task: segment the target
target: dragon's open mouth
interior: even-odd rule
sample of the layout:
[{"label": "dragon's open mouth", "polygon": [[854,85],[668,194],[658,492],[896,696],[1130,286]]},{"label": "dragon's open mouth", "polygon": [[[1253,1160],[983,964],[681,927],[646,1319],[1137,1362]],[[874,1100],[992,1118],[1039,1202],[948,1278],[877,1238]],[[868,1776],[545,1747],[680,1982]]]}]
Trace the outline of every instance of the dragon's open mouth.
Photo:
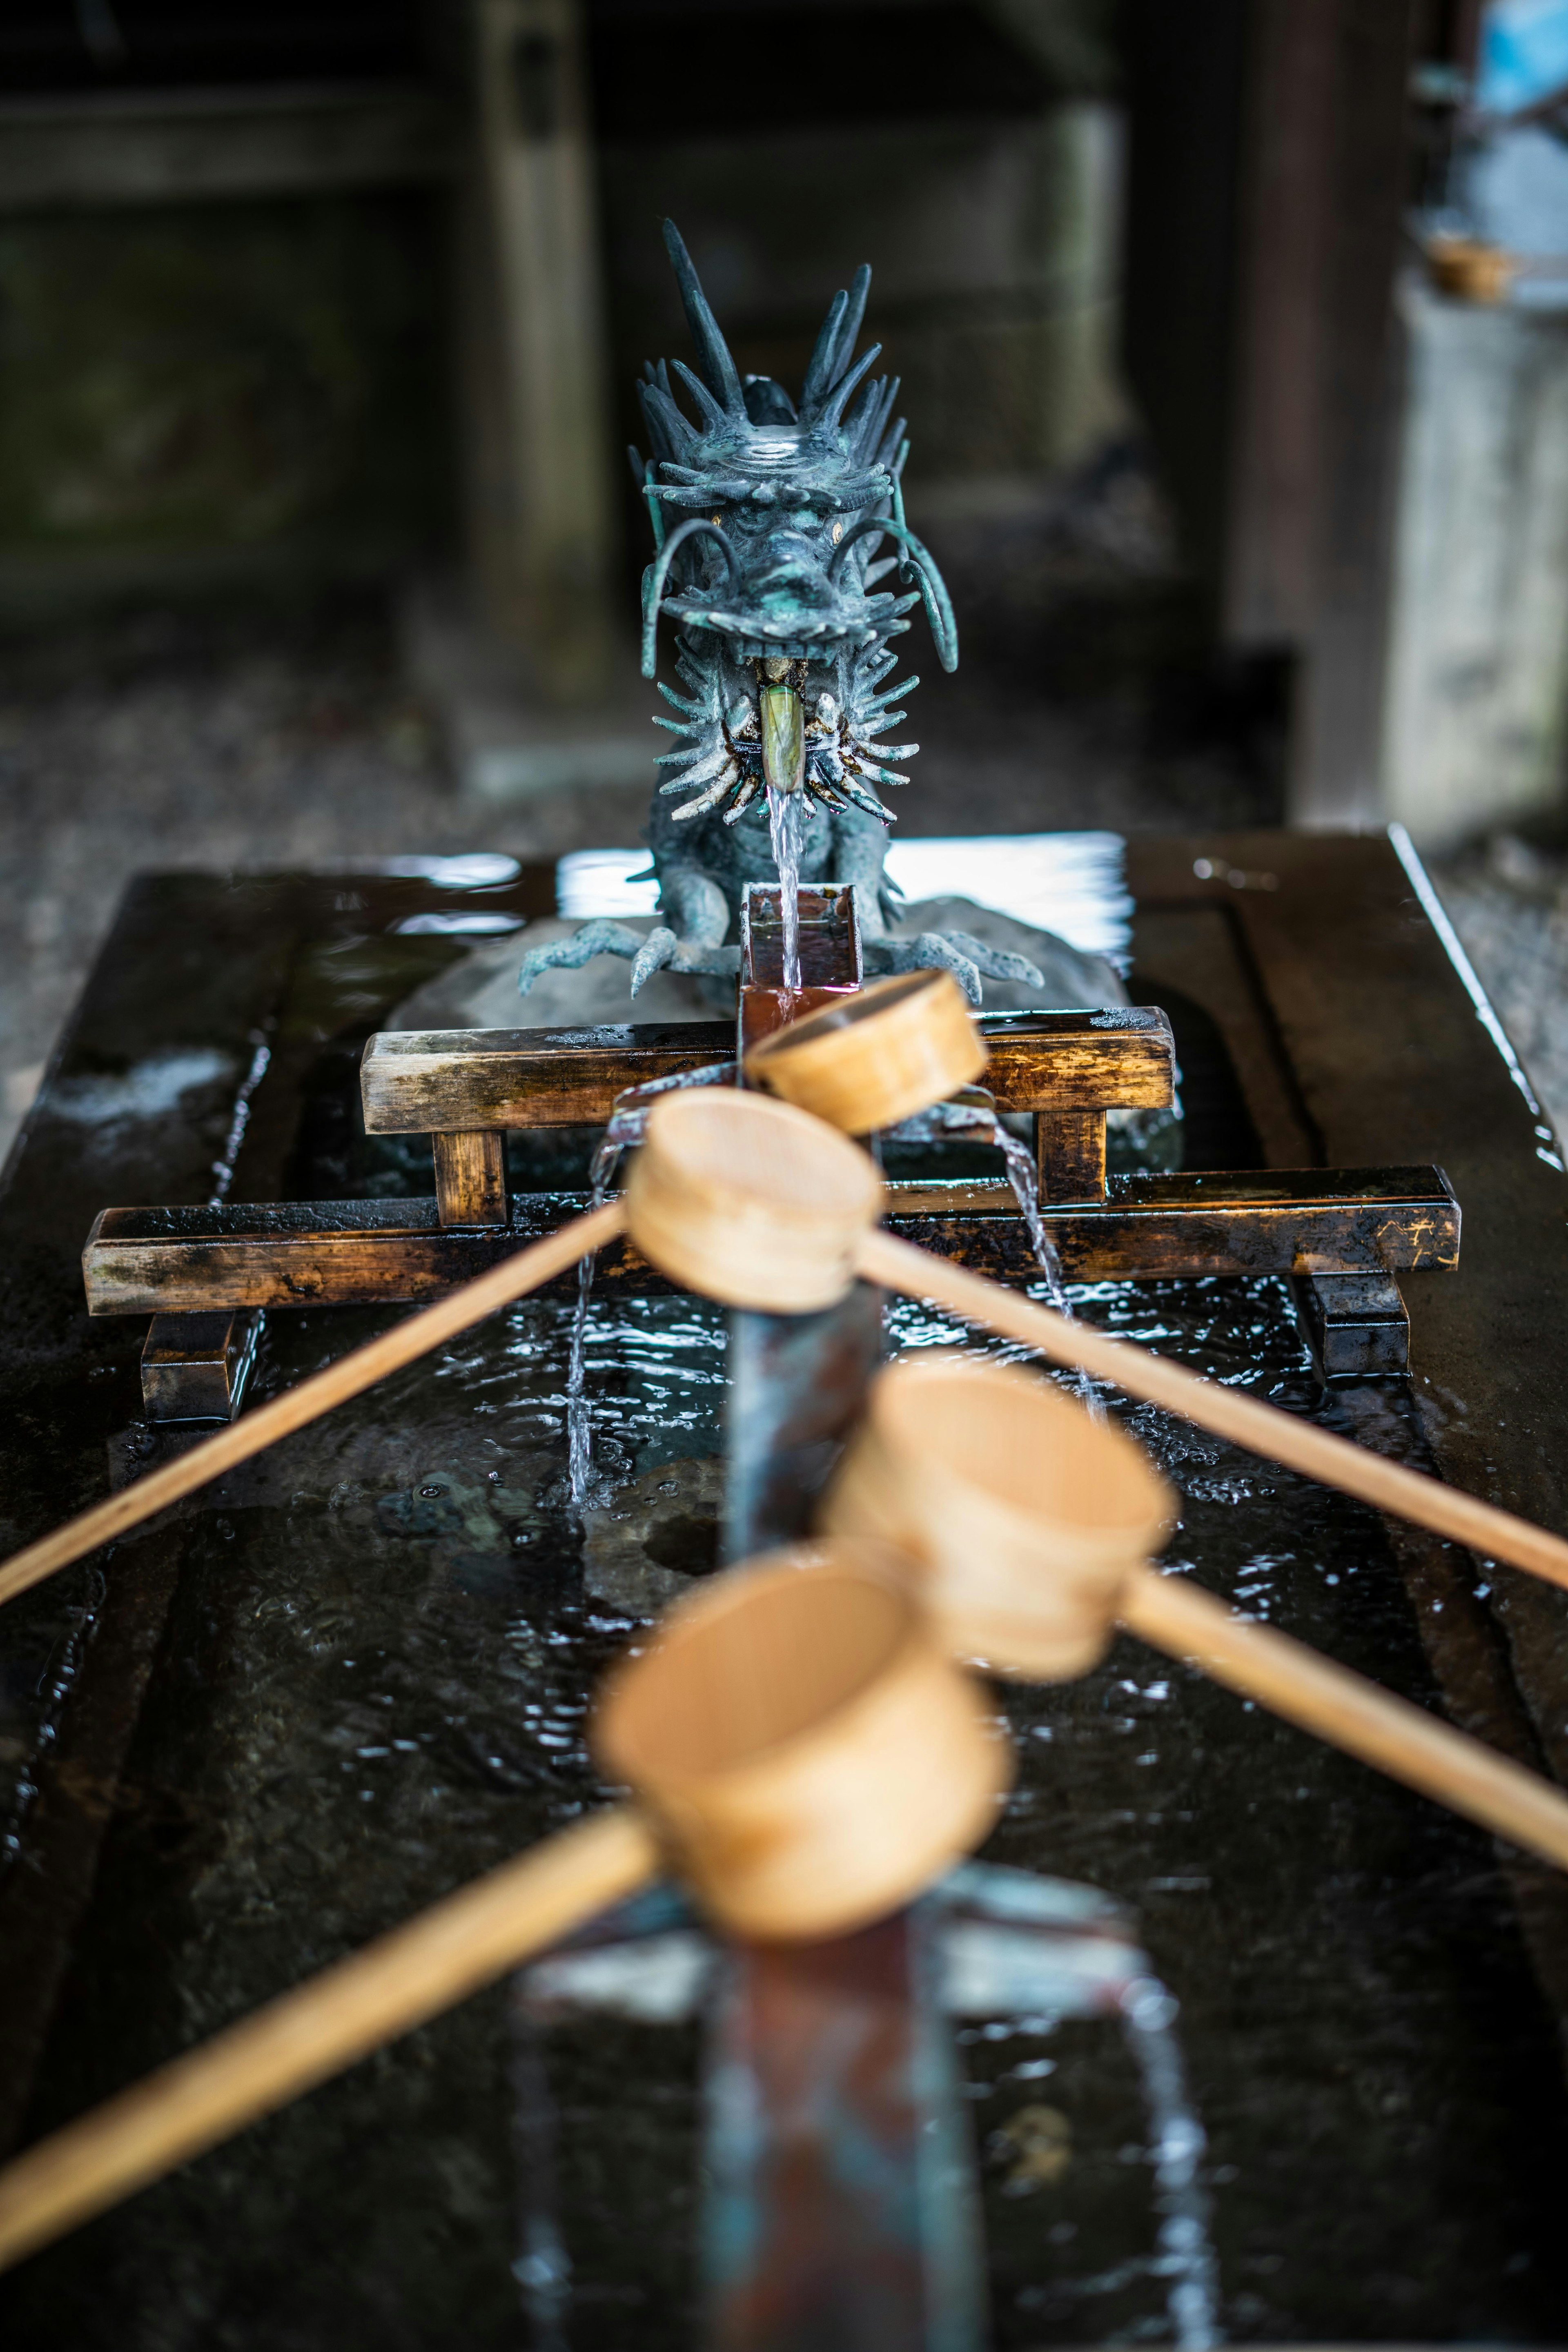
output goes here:
[{"label": "dragon's open mouth", "polygon": [[803,660],[771,651],[765,659],[737,661],[721,641],[682,639],[677,667],[691,694],[659,688],[680,719],[657,721],[687,741],[658,762],[674,772],[659,789],[666,795],[696,791],[670,814],[677,822],[721,812],[726,824],[735,824],[768,785],[779,793],[803,792],[806,803],[837,811],[853,806],[886,824],[893,819],[876,793],[877,785],[900,785],[909,779],[887,762],[914,756],[918,744],[876,741],[879,729],[899,723],[905,712],[889,706],[919,681],[910,679],[883,690],[881,683],[895,664],[895,655],[874,646],[840,657],[831,688]]}]

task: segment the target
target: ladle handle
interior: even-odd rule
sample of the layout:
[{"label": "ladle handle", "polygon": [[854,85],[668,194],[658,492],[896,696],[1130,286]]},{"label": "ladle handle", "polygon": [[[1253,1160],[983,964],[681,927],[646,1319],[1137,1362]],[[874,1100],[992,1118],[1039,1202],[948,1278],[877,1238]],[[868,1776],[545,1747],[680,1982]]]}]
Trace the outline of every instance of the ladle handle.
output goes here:
[{"label": "ladle handle", "polygon": [[1159,1404],[1252,1452],[1453,1539],[1486,1558],[1502,1559],[1553,1583],[1568,1588],[1568,1542],[1540,1527],[1228,1387],[1205,1380],[1166,1359],[1085,1326],[879,1229],[867,1235],[858,1253],[858,1270],[870,1282],[942,1305],[966,1319],[1026,1343],[1058,1362],[1074,1365],[1138,1398]]},{"label": "ladle handle", "polygon": [[1551,1783],[1275,1629],[1237,1614],[1215,1596],[1181,1580],[1142,1570],[1124,1588],[1118,1613],[1122,1626],[1162,1652],[1194,1663],[1214,1679],[1561,1868],[1568,1869],[1568,1799]]},{"label": "ladle handle", "polygon": [[231,1425],[20,1551],[0,1566],[0,1604],[191,1493],[216,1476],[311,1422],[498,1309],[537,1288],[624,1231],[624,1208],[616,1202],[603,1206],[531,1245]]},{"label": "ladle handle", "polygon": [[605,1810],[495,1870],[37,2144],[0,2172],[0,2269],[8,2266],[509,1971],[649,1880],[659,1867],[657,1843],[637,1813],[619,1806]]}]

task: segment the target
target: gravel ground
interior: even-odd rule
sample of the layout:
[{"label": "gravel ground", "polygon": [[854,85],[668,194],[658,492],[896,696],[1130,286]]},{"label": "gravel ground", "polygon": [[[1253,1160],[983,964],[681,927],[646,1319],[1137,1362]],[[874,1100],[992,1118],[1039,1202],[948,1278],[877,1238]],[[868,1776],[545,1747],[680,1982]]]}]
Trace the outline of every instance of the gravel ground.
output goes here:
[{"label": "gravel ground", "polygon": [[[637,839],[647,804],[643,790],[553,794],[501,809],[464,803],[455,793],[432,718],[408,693],[386,603],[359,599],[287,618],[267,611],[146,612],[0,645],[0,1153],[33,1097],[52,1045],[131,874],[142,868],[329,866],[346,858],[489,849],[525,856]],[[965,664],[952,682],[930,674],[916,705],[925,751],[900,813],[904,834],[1007,831],[1092,825],[1151,829],[1268,823],[1278,814],[1279,729],[1267,694],[1194,665],[1194,603],[1172,571],[1140,477],[1114,465],[1094,484],[999,532],[931,526],[966,624]],[[1456,922],[1561,1133],[1568,1126],[1568,866],[1507,837],[1437,873]]]}]

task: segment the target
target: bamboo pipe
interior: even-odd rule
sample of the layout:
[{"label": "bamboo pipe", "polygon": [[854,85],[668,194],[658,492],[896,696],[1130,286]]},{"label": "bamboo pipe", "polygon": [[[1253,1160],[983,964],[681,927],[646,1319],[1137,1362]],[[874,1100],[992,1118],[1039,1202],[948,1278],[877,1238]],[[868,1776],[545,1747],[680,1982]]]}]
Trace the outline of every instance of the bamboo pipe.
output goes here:
[{"label": "bamboo pipe", "polygon": [[363,1346],[12,1556],[0,1568],[0,1605],[237,1465],[500,1308],[532,1291],[625,1231],[625,1211],[618,1200],[592,1212],[530,1246]]},{"label": "bamboo pipe", "polygon": [[1007,1677],[1040,1681],[1076,1679],[1102,1657],[1117,1624],[1394,1778],[1557,1865],[1568,1869],[1568,1798],[1549,1782],[1293,1639],[1234,1612],[1209,1592],[1145,1565],[1174,1518],[1176,1496],[1133,1440],[1034,1374],[946,1352],[904,1360],[882,1371],[823,1506],[821,1522],[832,1535],[882,1539],[910,1562],[919,1595],[952,1649]]},{"label": "bamboo pipe", "polygon": [[653,1646],[613,1674],[597,1707],[593,1746],[604,1768],[632,1784],[637,1803],[605,1810],[497,1869],[39,2143],[0,2172],[0,2269],[10,2265],[513,1969],[654,1876],[668,1853],[720,1922],[750,1937],[812,1937],[846,1932],[911,1899],[987,1833],[1010,1778],[1010,1752],[995,1736],[978,1689],[948,1655],[900,1569],[879,1546],[839,1542],[733,1571],[668,1614]]}]

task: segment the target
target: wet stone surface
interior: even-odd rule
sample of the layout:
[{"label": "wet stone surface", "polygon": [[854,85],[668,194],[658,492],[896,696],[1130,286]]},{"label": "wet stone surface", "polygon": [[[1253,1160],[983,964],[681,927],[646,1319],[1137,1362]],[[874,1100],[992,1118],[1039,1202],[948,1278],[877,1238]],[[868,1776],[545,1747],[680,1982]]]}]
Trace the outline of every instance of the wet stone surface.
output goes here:
[{"label": "wet stone surface", "polygon": [[[34,2128],[61,2118],[576,1813],[600,1795],[582,1739],[588,1689],[634,1626],[584,1588],[582,1537],[564,1499],[565,1305],[531,1305],[248,1465],[187,1510],[185,1566],[57,2024]],[[1555,2053],[1490,1848],[1479,1834],[1126,1641],[1082,1684],[1000,1696],[1019,1740],[1022,1772],[990,1857],[1098,1884],[1136,1908],[1154,1963],[1183,2004],[1180,2031],[1204,2126],[1227,2326],[1246,2338],[1551,2340],[1559,2290],[1548,2196],[1561,2157],[1563,2106]],[[500,1992],[476,1999],[24,2268],[0,2299],[16,2345],[252,2347],[521,2345],[510,2063]],[[1158,2340],[1168,2333],[1137,2081],[1113,2025],[963,2029],[970,2101],[984,2168],[998,2345]],[[548,2036],[579,2347],[689,2343],[698,2089],[691,2034],[595,2023]],[[1394,1686],[1431,1698],[1412,1617],[1376,1524],[1364,1512],[1141,1408],[1128,1417],[1184,1494],[1169,1561]],[[695,1300],[597,1302],[588,1326],[596,1466],[638,1512],[721,1445],[722,1316]],[[1084,1291],[1086,1313],[1302,1410],[1315,1402],[1304,1345],[1283,1286],[1261,1280]],[[274,1318],[263,1385],[281,1386],[370,1332],[376,1317]],[[892,1312],[897,1344],[928,1348],[960,1335],[921,1307]]]}]

